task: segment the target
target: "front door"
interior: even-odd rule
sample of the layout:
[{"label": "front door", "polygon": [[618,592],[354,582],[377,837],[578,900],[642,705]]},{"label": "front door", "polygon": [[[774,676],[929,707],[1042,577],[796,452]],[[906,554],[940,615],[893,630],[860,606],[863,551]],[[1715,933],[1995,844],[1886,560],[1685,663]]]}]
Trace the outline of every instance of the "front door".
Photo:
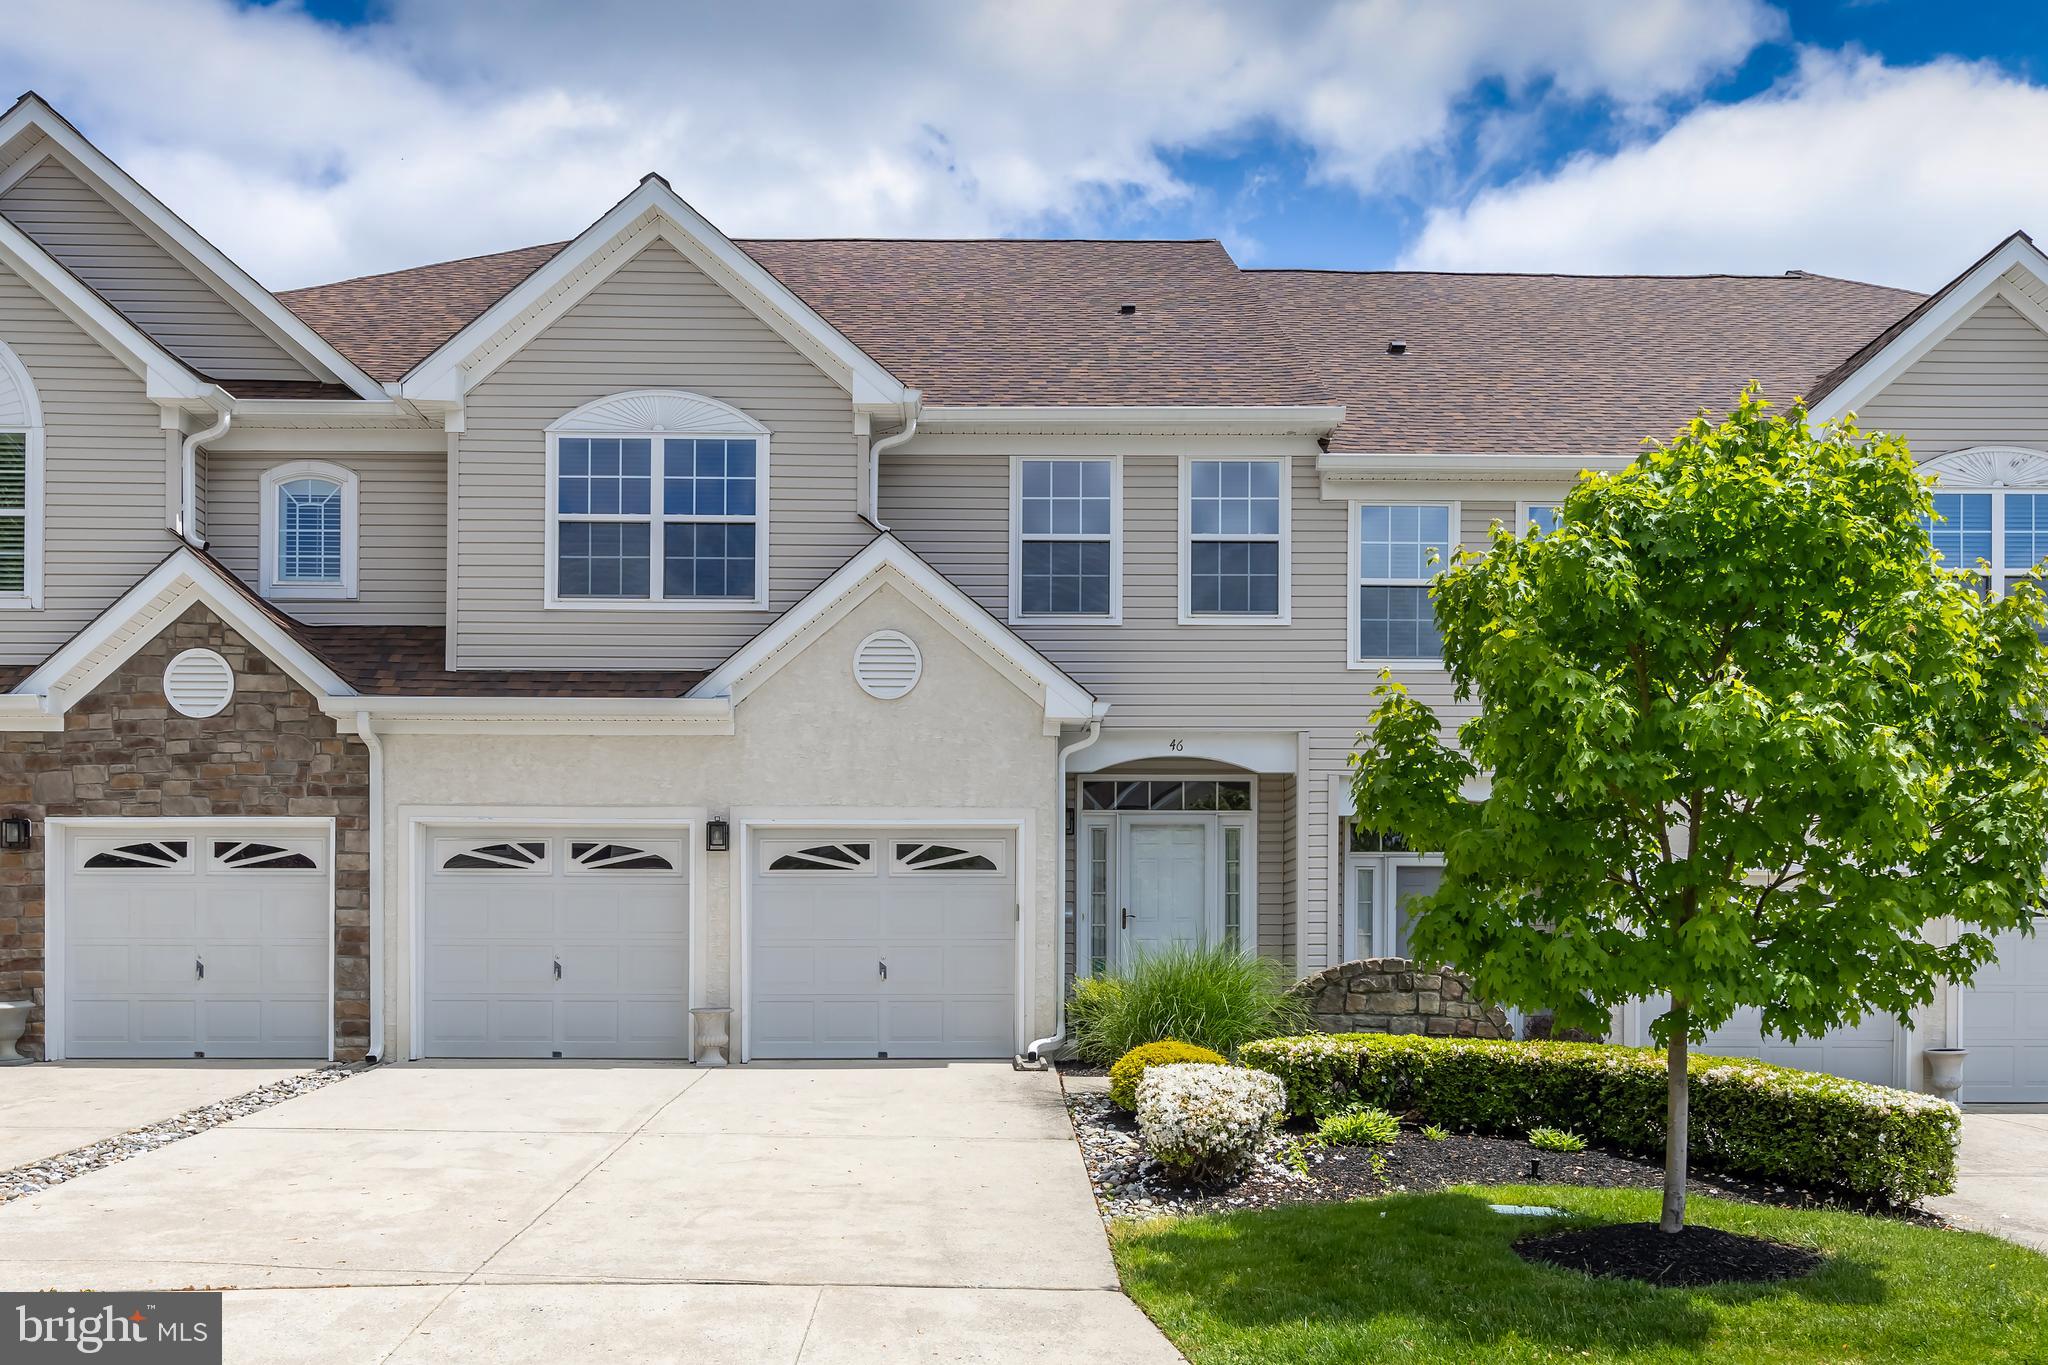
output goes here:
[{"label": "front door", "polygon": [[1175,944],[1198,947],[1207,941],[1211,822],[1127,817],[1123,823],[1122,961],[1128,963],[1145,954]]}]

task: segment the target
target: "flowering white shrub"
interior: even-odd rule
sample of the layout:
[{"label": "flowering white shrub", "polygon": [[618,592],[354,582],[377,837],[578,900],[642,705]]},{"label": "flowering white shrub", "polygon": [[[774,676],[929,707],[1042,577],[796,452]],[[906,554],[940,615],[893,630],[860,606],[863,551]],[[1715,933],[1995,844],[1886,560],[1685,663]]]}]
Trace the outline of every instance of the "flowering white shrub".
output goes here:
[{"label": "flowering white shrub", "polygon": [[1148,1068],[1139,1086],[1137,1114],[1141,1138],[1147,1152],[1164,1167],[1193,1180],[1211,1182],[1237,1176],[1248,1166],[1286,1102],[1285,1088],[1277,1077],[1265,1072],[1225,1065],[1185,1063]]}]

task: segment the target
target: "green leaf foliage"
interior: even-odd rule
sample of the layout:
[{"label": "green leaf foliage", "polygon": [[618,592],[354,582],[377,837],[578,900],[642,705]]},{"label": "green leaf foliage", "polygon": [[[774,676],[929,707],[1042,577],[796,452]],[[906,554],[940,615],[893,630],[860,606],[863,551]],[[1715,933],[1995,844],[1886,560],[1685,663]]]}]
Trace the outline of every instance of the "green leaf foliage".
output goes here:
[{"label": "green leaf foliage", "polygon": [[1341,1145],[1392,1144],[1398,1139],[1400,1129],[1399,1118],[1383,1109],[1366,1107],[1337,1113],[1324,1118],[1318,1126],[1317,1137],[1325,1142]]},{"label": "green leaf foliage", "polygon": [[[1366,1106],[1415,1115],[1433,1125],[1490,1134],[1521,1135],[1543,1126],[1566,1128],[1607,1148],[1648,1156],[1663,1150],[1666,1094],[1665,1058],[1657,1049],[1559,1042],[1519,1042],[1376,1034],[1310,1035],[1251,1043],[1240,1051],[1240,1062],[1281,1077],[1293,1116],[1312,1119]],[[1690,1150],[1701,1163],[1722,1173],[1904,1202],[1952,1191],[1962,1116],[1954,1105],[1929,1096],[1749,1060],[1696,1054],[1687,1061],[1691,1089]]]},{"label": "green leaf foliage", "polygon": [[[1773,1034],[1808,1037],[1876,1013],[1904,1019],[1946,978],[1966,982],[1991,955],[1993,934],[2030,927],[2048,865],[2048,776],[2042,594],[2030,584],[1987,602],[1964,569],[1930,560],[1928,489],[1901,440],[1834,424],[1812,430],[1798,405],[1779,416],[1751,389],[1723,423],[1701,418],[1618,474],[1586,474],[1561,506],[1559,529],[1544,537],[1496,528],[1487,553],[1461,553],[1434,582],[1434,604],[1456,697],[1484,705],[1450,737],[1431,709],[1385,679],[1353,763],[1358,823],[1446,853],[1442,889],[1416,904],[1415,954],[1468,972],[1485,1000],[1556,1012],[1558,1024],[1604,1030],[1611,1005],[1661,995],[1675,1004],[1653,1027],[1663,1042],[1676,1021],[1695,1039],[1751,1006]],[[1460,787],[1490,773],[1490,796],[1467,800]]]},{"label": "green leaf foliage", "polygon": [[1540,1126],[1531,1130],[1528,1135],[1529,1144],[1538,1150],[1565,1154],[1583,1152],[1586,1147],[1586,1140],[1569,1130],[1548,1126]]},{"label": "green leaf foliage", "polygon": [[1068,1008],[1069,1027],[1081,1059],[1105,1066],[1141,1044],[1175,1038],[1230,1056],[1244,1042],[1308,1027],[1307,1003],[1290,992],[1291,978],[1274,962],[1222,945],[1201,948],[1177,945],[1142,956],[1116,976],[1078,980]]}]

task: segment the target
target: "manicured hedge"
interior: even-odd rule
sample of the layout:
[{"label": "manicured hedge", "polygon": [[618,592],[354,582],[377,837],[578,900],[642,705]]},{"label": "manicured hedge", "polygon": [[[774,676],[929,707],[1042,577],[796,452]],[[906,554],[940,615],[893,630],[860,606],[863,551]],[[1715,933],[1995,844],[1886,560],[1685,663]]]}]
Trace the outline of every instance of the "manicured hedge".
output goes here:
[{"label": "manicured hedge", "polygon": [[[1360,1103],[1418,1115],[1425,1121],[1468,1131],[1521,1134],[1543,1124],[1569,1128],[1603,1145],[1651,1157],[1662,1153],[1666,1094],[1665,1057],[1658,1049],[1575,1043],[1493,1041],[1381,1034],[1317,1035],[1251,1042],[1240,1050],[1239,1063],[1271,1072],[1284,1081],[1292,1114],[1313,1119]],[[1694,1055],[1690,1060],[1690,1154],[1701,1167],[1730,1174],[1908,1202],[1953,1190],[1961,1117],[1956,1106],[1929,1096],[1751,1061]]]},{"label": "manicured hedge", "polygon": [[1154,1066],[1193,1063],[1224,1065],[1228,1060],[1213,1050],[1171,1039],[1134,1046],[1109,1068],[1109,1095],[1113,1104],[1128,1113],[1136,1112],[1140,1085],[1147,1070]]}]

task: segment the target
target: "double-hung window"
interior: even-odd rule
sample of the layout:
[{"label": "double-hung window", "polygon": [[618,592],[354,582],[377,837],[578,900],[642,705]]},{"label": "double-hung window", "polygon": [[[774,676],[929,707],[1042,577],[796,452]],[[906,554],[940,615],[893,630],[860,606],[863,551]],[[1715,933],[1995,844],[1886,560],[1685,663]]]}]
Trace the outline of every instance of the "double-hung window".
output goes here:
[{"label": "double-hung window", "polygon": [[1980,592],[2003,597],[2017,583],[2048,561],[2048,493],[2001,491],[1997,492],[1937,492],[1932,496],[1936,518],[1926,523],[1932,547],[1944,568],[1970,573]]},{"label": "double-hung window", "polygon": [[1441,644],[1428,584],[1448,561],[1457,508],[1451,504],[1354,504],[1352,510],[1353,563],[1352,662],[1355,667],[1402,661],[1435,661],[1440,658]]},{"label": "double-hung window", "polygon": [[43,438],[39,397],[27,370],[6,343],[0,341],[0,609],[32,609],[42,606],[41,569],[42,454]]},{"label": "double-hung window", "polygon": [[1189,457],[1183,461],[1182,524],[1183,528],[1181,622],[1286,623],[1290,611],[1288,462],[1284,459],[1213,459]]},{"label": "double-hung window", "polygon": [[24,430],[0,431],[0,598],[26,598],[28,588],[29,510],[30,481],[28,435]]},{"label": "double-hung window", "polygon": [[279,599],[348,599],[356,596],[359,477],[353,469],[320,462],[298,462],[269,468],[262,477],[259,533],[262,589],[266,596]]},{"label": "double-hung window", "polygon": [[1559,524],[1559,507],[1554,504],[1523,504],[1520,525],[1515,529],[1518,536],[1533,527],[1539,536],[1546,536],[1555,532]]},{"label": "double-hung window", "polygon": [[1111,458],[1053,458],[1019,457],[1012,462],[1012,525],[1010,615],[1014,622],[1065,619],[1114,623],[1120,618],[1120,495],[1117,462]]},{"label": "double-hung window", "polygon": [[552,532],[552,601],[577,605],[676,604],[759,605],[764,601],[762,526],[763,441],[759,438],[707,437],[650,432],[630,435],[558,435],[553,438]]}]

